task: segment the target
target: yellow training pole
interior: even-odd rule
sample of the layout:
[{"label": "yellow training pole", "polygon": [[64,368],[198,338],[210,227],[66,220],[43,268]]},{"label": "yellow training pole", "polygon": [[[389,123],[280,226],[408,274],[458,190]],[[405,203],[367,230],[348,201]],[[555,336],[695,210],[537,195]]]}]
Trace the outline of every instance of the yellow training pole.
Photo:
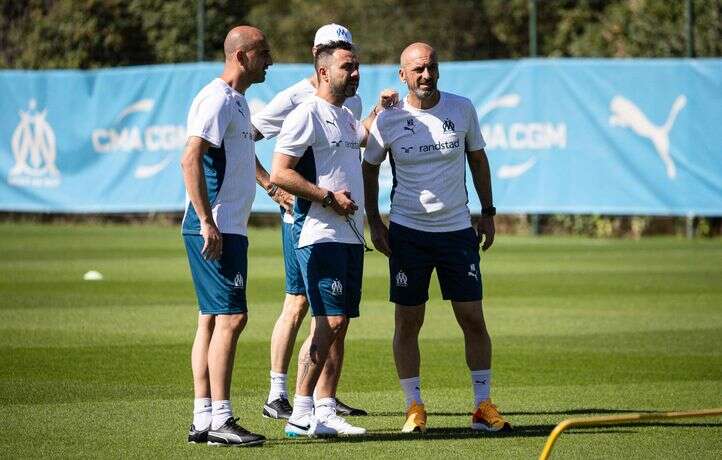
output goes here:
[{"label": "yellow training pole", "polygon": [[603,416],[583,418],[575,418],[567,419],[559,423],[550,434],[543,450],[539,458],[541,460],[548,460],[554,443],[564,430],[573,427],[618,424],[648,420],[696,417],[715,416],[722,415],[722,408],[691,411],[669,412],[641,413],[637,413],[613,416]]}]

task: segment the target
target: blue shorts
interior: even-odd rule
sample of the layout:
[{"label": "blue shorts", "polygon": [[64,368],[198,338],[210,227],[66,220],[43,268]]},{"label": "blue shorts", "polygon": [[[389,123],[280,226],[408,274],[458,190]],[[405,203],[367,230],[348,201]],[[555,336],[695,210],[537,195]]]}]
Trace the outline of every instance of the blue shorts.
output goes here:
[{"label": "blue shorts", "polygon": [[247,260],[248,240],[246,236],[233,234],[222,234],[223,241],[221,259],[212,261],[204,259],[201,253],[204,243],[202,235],[183,235],[191,273],[196,292],[200,313],[210,315],[222,315],[243,313],[247,312],[246,294],[247,276]]},{"label": "blue shorts", "polygon": [[423,304],[428,300],[428,290],[432,271],[436,268],[443,299],[454,301],[476,301],[482,299],[482,284],[479,263],[479,240],[475,230],[471,228],[450,232],[426,232],[413,229],[391,222],[389,228],[389,243],[392,254],[389,259],[390,275],[390,301],[401,305],[412,306]]},{"label": "blue shorts", "polygon": [[293,230],[293,222],[292,217],[289,221],[283,220],[287,213],[281,208],[281,230],[285,272],[285,285],[286,293],[296,295],[306,295],[306,291],[301,270],[295,251],[296,243]]},{"label": "blue shorts", "polygon": [[311,310],[313,316],[338,316],[343,315],[349,318],[358,317],[362,282],[364,250],[363,246],[358,244],[336,243],[331,242],[315,244],[296,249],[296,253],[301,269]]}]

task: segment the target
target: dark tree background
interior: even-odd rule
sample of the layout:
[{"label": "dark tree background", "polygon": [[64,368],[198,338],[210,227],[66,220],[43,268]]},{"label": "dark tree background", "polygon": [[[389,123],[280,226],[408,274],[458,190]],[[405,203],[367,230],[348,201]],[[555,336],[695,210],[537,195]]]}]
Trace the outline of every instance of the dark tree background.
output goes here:
[{"label": "dark tree background", "polygon": [[[396,63],[401,48],[414,41],[427,41],[436,47],[442,60],[476,60],[526,57],[529,53],[528,30],[529,13],[527,0],[245,0],[206,0],[205,60],[220,60],[223,36],[235,24],[253,24],[265,31],[270,41],[276,62],[308,62],[313,34],[319,26],[329,22],[341,23],[350,28],[360,48],[363,61],[370,63]],[[196,61],[196,0],[0,0],[0,68],[88,68]],[[686,49],[684,0],[538,0],[538,55],[554,57],[683,57]],[[722,0],[694,0],[696,19],[694,31],[697,56],[722,56]]]}]

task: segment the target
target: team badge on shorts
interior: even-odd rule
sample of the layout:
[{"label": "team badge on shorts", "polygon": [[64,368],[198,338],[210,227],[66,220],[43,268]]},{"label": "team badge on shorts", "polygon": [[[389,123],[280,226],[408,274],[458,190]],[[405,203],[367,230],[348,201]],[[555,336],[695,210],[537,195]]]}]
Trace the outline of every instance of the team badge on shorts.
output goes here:
[{"label": "team badge on shorts", "polygon": [[397,287],[407,287],[408,281],[407,275],[402,271],[404,270],[399,270],[395,278]]},{"label": "team badge on shorts", "polygon": [[340,280],[336,279],[332,282],[331,287],[332,295],[337,296],[339,296],[343,294],[343,286]]},{"label": "team badge on shorts", "polygon": [[241,289],[244,288],[244,279],[241,273],[237,273],[234,279],[234,287],[241,288]]}]

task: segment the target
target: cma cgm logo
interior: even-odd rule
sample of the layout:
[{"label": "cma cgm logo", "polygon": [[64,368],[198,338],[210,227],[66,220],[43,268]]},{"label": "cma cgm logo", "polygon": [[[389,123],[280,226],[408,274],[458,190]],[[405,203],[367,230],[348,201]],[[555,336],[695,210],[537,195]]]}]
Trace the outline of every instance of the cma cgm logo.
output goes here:
[{"label": "cma cgm logo", "polygon": [[[176,152],[182,149],[185,143],[185,127],[181,125],[162,124],[145,126],[133,125],[128,122],[133,114],[151,112],[155,104],[154,99],[140,99],[125,108],[116,116],[113,127],[93,129],[91,137],[93,149],[96,153],[103,154],[142,152],[163,153]],[[149,178],[156,175],[172,162],[173,156],[167,154],[164,158],[152,164],[137,167],[134,174],[137,179]]]},{"label": "cma cgm logo", "polygon": [[[563,122],[556,123],[545,121],[523,123],[519,122],[507,125],[500,123],[482,123],[481,128],[489,149],[538,150],[554,148],[565,149],[567,145],[567,125]],[[521,96],[517,94],[508,94],[492,100],[477,110],[478,118],[482,121],[486,115],[495,110],[505,108],[517,108],[521,103]]]},{"label": "cma cgm logo", "polygon": [[[537,121],[524,123],[518,122],[509,124],[497,123],[483,123],[483,119],[490,113],[498,109],[517,108],[521,103],[521,95],[512,93],[501,96],[490,101],[483,106],[477,109],[477,114],[481,123],[481,129],[489,150],[497,149],[502,150],[532,150],[567,149],[567,125],[563,122]],[[496,172],[497,177],[501,179],[511,179],[520,176],[530,170],[537,162],[536,157],[532,157],[522,163],[501,165]]]}]

